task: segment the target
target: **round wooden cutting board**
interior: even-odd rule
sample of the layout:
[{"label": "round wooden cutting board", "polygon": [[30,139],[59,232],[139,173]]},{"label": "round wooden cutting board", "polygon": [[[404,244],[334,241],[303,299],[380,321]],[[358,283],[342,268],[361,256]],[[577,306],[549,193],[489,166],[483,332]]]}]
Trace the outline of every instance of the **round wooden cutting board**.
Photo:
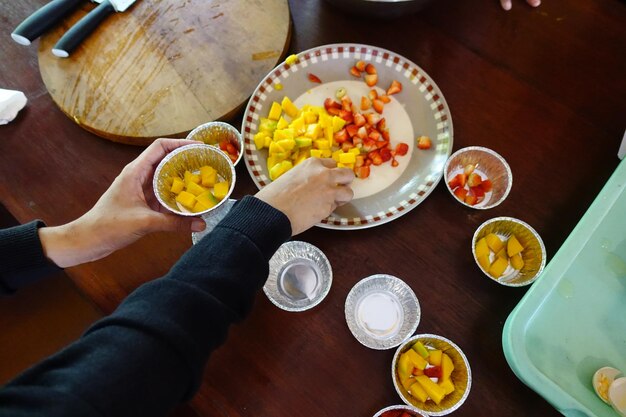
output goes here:
[{"label": "round wooden cutting board", "polygon": [[159,136],[181,137],[200,124],[219,119],[227,119],[243,105],[261,80],[282,58],[288,46],[290,37],[290,18],[287,0],[139,0],[125,12],[111,14],[96,29],[68,58],[56,58],[50,50],[68,28],[96,6],[89,2],[41,39],[38,56],[42,78],[53,99],[63,112],[84,128],[109,140],[137,145],[146,145]]}]

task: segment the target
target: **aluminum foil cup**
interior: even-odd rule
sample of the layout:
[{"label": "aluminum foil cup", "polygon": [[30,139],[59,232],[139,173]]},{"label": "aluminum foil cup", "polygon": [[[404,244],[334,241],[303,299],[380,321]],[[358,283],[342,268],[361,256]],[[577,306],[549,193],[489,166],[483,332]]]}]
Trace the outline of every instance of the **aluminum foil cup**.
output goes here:
[{"label": "aluminum foil cup", "polygon": [[263,289],[269,300],[278,307],[284,310],[292,312],[298,312],[310,309],[317,305],[325,298],[329,291],[332,283],[332,271],[330,263],[322,251],[313,245],[300,241],[291,241],[283,244],[270,260],[270,272]]},{"label": "aluminum foil cup", "polygon": [[[465,401],[469,394],[472,382],[472,377],[469,363],[465,355],[459,347],[447,338],[432,334],[420,334],[412,337],[399,346],[394,355],[391,367],[391,373],[394,386],[397,392],[406,404],[415,407],[425,414],[431,416],[440,416],[449,414],[457,410]],[[438,349],[441,350],[449,356],[453,363],[454,369],[450,377],[456,389],[452,393],[445,396],[439,405],[430,399],[423,403],[410,395],[400,382],[397,370],[397,363],[401,354],[410,349],[419,339],[426,348]]]},{"label": "aluminum foil cup", "polygon": [[396,412],[400,411],[409,413],[411,417],[428,417],[418,409],[414,407],[407,405],[393,405],[380,410],[372,417],[386,417],[385,413],[389,411],[390,412],[396,411]]},{"label": "aluminum foil cup", "polygon": [[241,159],[243,154],[243,139],[239,131],[235,127],[223,122],[210,122],[199,126],[198,126],[187,135],[186,139],[200,141],[206,144],[214,146],[219,149],[219,143],[226,140],[235,146],[238,151],[238,155],[235,161],[232,161],[235,166]]},{"label": "aluminum foil cup", "polygon": [[[506,286],[517,287],[528,285],[535,281],[544,269],[546,262],[546,252],[544,244],[537,232],[529,225],[521,220],[509,217],[497,217],[484,222],[475,232],[472,239],[472,252],[475,262],[484,274],[494,281]],[[506,242],[511,235],[515,235],[524,248],[521,255],[525,265],[518,271],[514,269],[509,265],[500,278],[494,278],[486,271],[482,267],[478,261],[476,253],[476,245],[477,241],[491,233],[498,235],[503,242]]]},{"label": "aluminum foil cup", "polygon": [[[460,149],[451,155],[448,159],[444,167],[444,175],[445,185],[455,200],[468,207],[476,209],[489,209],[497,206],[505,200],[511,190],[513,179],[511,170],[505,159],[491,149],[475,146]],[[489,179],[492,183],[492,191],[486,194],[484,200],[474,205],[470,205],[458,199],[448,184],[457,174],[463,173],[464,169],[469,164],[476,165],[475,172],[481,175],[482,179]]]},{"label": "aluminum foil cup", "polygon": [[379,274],[365,278],[357,283],[348,294],[345,305],[345,313],[347,325],[354,336],[361,344],[372,349],[383,350],[395,347],[415,332],[420,321],[421,313],[419,302],[413,291],[405,282],[398,278],[390,275]]},{"label": "aluminum foil cup", "polygon": [[[155,170],[153,185],[154,193],[161,205],[173,213],[185,216],[200,216],[218,209],[227,201],[235,186],[236,176],[234,166],[230,160],[225,154],[215,147],[203,144],[191,144],[176,149],[164,157]],[[172,178],[177,176],[183,178],[185,171],[196,172],[204,165],[208,165],[216,169],[220,179],[228,181],[230,187],[226,196],[215,206],[205,211],[195,213],[182,209],[175,202],[176,195],[170,191]]]}]

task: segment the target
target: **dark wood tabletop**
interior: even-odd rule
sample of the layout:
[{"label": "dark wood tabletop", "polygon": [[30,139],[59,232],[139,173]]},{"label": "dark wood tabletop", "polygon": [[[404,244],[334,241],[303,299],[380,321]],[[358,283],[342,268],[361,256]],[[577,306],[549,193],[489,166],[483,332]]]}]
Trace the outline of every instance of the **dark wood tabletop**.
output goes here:
[{"label": "dark wood tabletop", "polygon": [[[215,352],[207,366],[203,385],[192,404],[198,416],[370,416],[385,406],[402,403],[391,381],[390,366],[394,350],[370,350],[355,341],[344,320],[344,302],[349,291],[358,280],[378,272],[398,276],[410,285],[421,303],[422,315],[417,332],[443,335],[458,344],[468,357],[474,377],[469,399],[455,414],[461,416],[556,416],[561,414],[516,378],[503,357],[501,334],[507,317],[526,290],[502,286],[487,279],[474,263],[470,248],[471,235],[482,222],[496,216],[513,216],[532,225],[543,238],[550,260],[619,163],[616,154],[626,126],[626,5],[618,0],[547,0],[535,10],[518,0],[509,12],[502,11],[496,0],[439,0],[420,13],[389,21],[348,16],[322,0],[291,0],[290,5],[293,22],[291,51],[296,52],[327,43],[349,42],[369,44],[395,51],[421,66],[436,82],[450,107],[454,128],[454,150],[475,144],[494,149],[506,158],[514,175],[513,191],[501,205],[486,211],[469,209],[455,202],[442,183],[412,212],[378,228],[347,232],[314,228],[297,237],[320,248],[331,262],[335,279],[328,297],[316,308],[299,314],[278,310],[261,292],[249,319],[233,328],[225,345]],[[70,221],[89,209],[122,168],[141,152],[140,148],[108,142],[82,129],[55,107],[39,75],[36,46],[22,47],[9,40],[10,30],[45,1],[41,0],[1,1],[0,87],[24,91],[30,102],[13,123],[0,127],[0,202],[22,223],[39,217],[51,225]],[[159,234],[147,237],[103,260],[67,270],[77,286],[105,313],[109,313],[138,285],[164,274],[191,245],[190,235]],[[256,191],[243,163],[237,167],[236,198]],[[241,114],[230,122],[240,127]]]}]

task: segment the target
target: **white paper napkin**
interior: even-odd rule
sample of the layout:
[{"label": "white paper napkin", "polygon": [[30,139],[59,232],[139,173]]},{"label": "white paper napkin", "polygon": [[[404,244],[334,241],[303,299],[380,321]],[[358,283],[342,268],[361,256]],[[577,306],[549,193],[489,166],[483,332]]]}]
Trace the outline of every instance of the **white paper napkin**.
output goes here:
[{"label": "white paper napkin", "polygon": [[23,92],[12,90],[0,89],[0,125],[8,124],[10,122],[15,118],[20,110],[26,105],[27,101],[26,97]]}]

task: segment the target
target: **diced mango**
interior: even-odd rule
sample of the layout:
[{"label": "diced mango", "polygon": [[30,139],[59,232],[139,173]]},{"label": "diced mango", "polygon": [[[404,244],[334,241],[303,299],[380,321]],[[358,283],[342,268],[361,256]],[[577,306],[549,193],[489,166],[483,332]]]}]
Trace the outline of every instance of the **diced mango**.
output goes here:
[{"label": "diced mango", "polygon": [[195,196],[199,195],[206,191],[207,191],[207,189],[199,185],[194,182],[189,182],[186,187],[186,191],[194,195]]},{"label": "diced mango", "polygon": [[307,147],[312,146],[312,140],[311,138],[303,137],[298,137],[294,139],[298,147]]},{"label": "diced mango", "polygon": [[342,129],[346,123],[346,121],[340,117],[336,116],[333,116],[332,120],[333,132],[335,133]]},{"label": "diced mango", "polygon": [[286,95],[282,100],[281,105],[282,109],[287,115],[293,119],[293,118],[297,117],[298,112],[298,108],[291,101]]},{"label": "diced mango", "polygon": [[282,109],[279,103],[275,102],[273,102],[268,116],[268,119],[278,121],[282,113]]},{"label": "diced mango", "polygon": [[286,150],[280,145],[278,141],[273,141],[270,145],[269,150],[269,154],[284,153],[285,153]]},{"label": "diced mango", "polygon": [[492,251],[496,253],[500,251],[500,250],[503,246],[504,245],[502,241],[496,234],[492,233],[489,233],[485,238],[488,246]]},{"label": "diced mango", "polygon": [[285,173],[287,171],[293,167],[293,164],[289,161],[283,161],[279,164],[277,164],[272,167],[269,172],[271,180],[275,180]]},{"label": "diced mango", "polygon": [[510,263],[513,268],[517,270],[521,270],[523,268],[524,264],[523,258],[522,257],[520,253],[513,255],[510,259]]},{"label": "diced mango", "polygon": [[437,404],[439,404],[445,395],[444,389],[435,383],[428,377],[424,375],[415,377],[416,380],[422,387],[431,399]]},{"label": "diced mango", "polygon": [[478,262],[481,267],[486,271],[489,271],[491,264],[489,257],[489,255],[482,255],[484,256],[477,257]]},{"label": "diced mango", "polygon": [[322,158],[330,158],[332,155],[332,153],[330,149],[322,149],[320,154]]},{"label": "diced mango", "polygon": [[326,126],[324,129],[324,139],[328,141],[331,145],[332,148],[333,144],[333,128],[330,126]]},{"label": "diced mango", "polygon": [[498,258],[502,258],[503,259],[508,260],[508,257],[506,252],[506,248],[503,246],[501,250],[496,253],[496,257]]},{"label": "diced mango", "polygon": [[306,130],[305,123],[303,117],[298,117],[288,126],[294,129],[294,135],[299,136],[303,135]]},{"label": "diced mango", "polygon": [[202,212],[208,210],[210,207],[205,206],[202,202],[198,201],[197,200],[192,210],[191,211],[195,213]]},{"label": "diced mango", "polygon": [[175,200],[181,204],[184,207],[190,210],[192,210],[195,205],[196,201],[195,196],[192,194],[186,191],[182,191],[177,195]]},{"label": "diced mango", "polygon": [[299,152],[295,159],[294,160],[294,166],[298,165],[299,164],[305,160],[310,156],[308,152]]},{"label": "diced mango", "polygon": [[426,402],[428,398],[428,394],[421,384],[415,380],[417,382],[415,382],[411,385],[409,390],[411,395],[418,400],[422,402]]},{"label": "diced mango", "polygon": [[445,379],[441,378],[443,379],[437,383],[444,391],[445,395],[448,395],[452,393],[455,389],[454,385],[451,380],[452,379]]},{"label": "diced mango", "polygon": [[429,353],[428,361],[431,365],[435,366],[439,366],[441,365],[442,355],[443,351],[436,349],[438,350],[431,350]]},{"label": "diced mango", "polygon": [[413,344],[412,349],[416,351],[421,356],[425,359],[427,359],[429,355],[429,351],[419,340]]},{"label": "diced mango", "polygon": [[489,268],[488,272],[491,276],[495,278],[499,278],[504,272],[508,266],[509,264],[508,259],[505,259],[497,257],[496,258]]},{"label": "diced mango", "polygon": [[273,138],[274,141],[279,141],[285,139],[293,139],[295,138],[295,134],[294,129],[290,128],[285,128],[287,129],[277,129],[274,131]]},{"label": "diced mango", "polygon": [[222,181],[224,182],[219,182],[215,184],[213,191],[214,196],[219,200],[222,200],[228,193],[229,189],[229,185],[228,181]]},{"label": "diced mango", "polygon": [[281,116],[278,121],[276,128],[277,130],[281,130],[287,128],[289,125],[289,123]]},{"label": "diced mango", "polygon": [[305,124],[309,124],[316,123],[318,119],[318,115],[315,113],[311,111],[308,111],[303,113],[303,117],[305,122]]},{"label": "diced mango", "polygon": [[442,372],[442,379],[444,380],[449,378],[452,373],[454,369],[454,365],[452,359],[445,353],[443,353],[442,356],[441,364]]},{"label": "diced mango", "polygon": [[269,156],[267,159],[267,165],[268,171],[272,169],[275,165],[281,162],[282,161],[277,161],[275,157],[273,156]]},{"label": "diced mango", "polygon": [[311,157],[320,158],[322,157],[321,150],[315,149],[311,149],[310,153],[311,155]]},{"label": "diced mango", "polygon": [[360,148],[356,147],[349,149],[349,152],[355,154],[356,156],[360,155],[361,151]]},{"label": "diced mango", "polygon": [[422,370],[428,365],[427,361],[421,356],[413,349],[410,349],[405,352],[406,355],[408,355],[409,359],[413,365],[415,367]]},{"label": "diced mango", "polygon": [[356,160],[356,155],[352,153],[342,153],[339,158],[339,162],[345,164],[351,164],[355,162]]},{"label": "diced mango", "polygon": [[293,139],[283,139],[279,141],[276,143],[287,152],[292,151],[295,147],[297,142]]},{"label": "diced mango", "polygon": [[196,197],[196,201],[200,202],[201,203],[208,208],[210,208],[214,206],[219,202],[216,198],[211,191],[207,191],[197,196]]},{"label": "diced mango", "polygon": [[217,171],[213,168],[209,166],[204,166],[200,168],[201,183],[203,187],[213,187],[217,180]]},{"label": "diced mango", "polygon": [[260,119],[259,130],[261,132],[265,132],[269,134],[273,134],[273,132],[276,128],[278,119],[274,120],[270,120],[269,118],[262,118]]},{"label": "diced mango", "polygon": [[324,128],[329,127],[332,129],[332,120],[330,116],[324,111],[324,112],[319,113],[318,119],[318,123],[322,129],[326,129]]},{"label": "diced mango", "polygon": [[312,123],[307,126],[304,136],[308,137],[314,140],[317,139],[320,135],[322,131],[320,125],[317,123]]},{"label": "diced mango", "polygon": [[343,155],[343,151],[341,150],[337,150],[333,152],[332,151],[331,157],[337,162],[339,162],[339,158],[342,153]]},{"label": "diced mango", "polygon": [[486,240],[483,236],[483,238],[479,239],[477,243],[476,244],[476,248],[475,250],[477,258],[479,258],[486,255],[488,258],[489,254],[489,248]]},{"label": "diced mango", "polygon": [[398,373],[401,380],[409,378],[412,374],[413,368],[414,366],[409,356],[405,353],[400,355],[398,362]]},{"label": "diced mango", "polygon": [[184,188],[185,184],[182,179],[178,177],[174,177],[170,191],[175,194],[179,194]]},{"label": "diced mango", "polygon": [[264,149],[265,139],[268,135],[268,133],[266,132],[257,132],[259,133],[255,134],[253,138],[255,146],[258,150]]},{"label": "diced mango", "polygon": [[507,245],[507,253],[509,257],[511,257],[521,252],[524,248],[514,235],[511,235],[508,240]]},{"label": "diced mango", "polygon": [[191,182],[198,184],[200,184],[201,180],[201,176],[197,174],[193,174],[189,171],[185,171],[184,176],[184,181],[186,185]]},{"label": "diced mango", "polygon": [[324,139],[319,139],[314,142],[316,148],[322,150],[326,149],[330,149],[330,142]]},{"label": "diced mango", "polygon": [[410,378],[402,378],[400,379],[401,385],[406,389],[404,390],[410,391],[410,386],[416,382],[414,378],[412,377],[408,377]]},{"label": "diced mango", "polygon": [[265,148],[269,148],[269,147],[272,142],[272,137],[268,136],[264,138],[264,146]]}]

